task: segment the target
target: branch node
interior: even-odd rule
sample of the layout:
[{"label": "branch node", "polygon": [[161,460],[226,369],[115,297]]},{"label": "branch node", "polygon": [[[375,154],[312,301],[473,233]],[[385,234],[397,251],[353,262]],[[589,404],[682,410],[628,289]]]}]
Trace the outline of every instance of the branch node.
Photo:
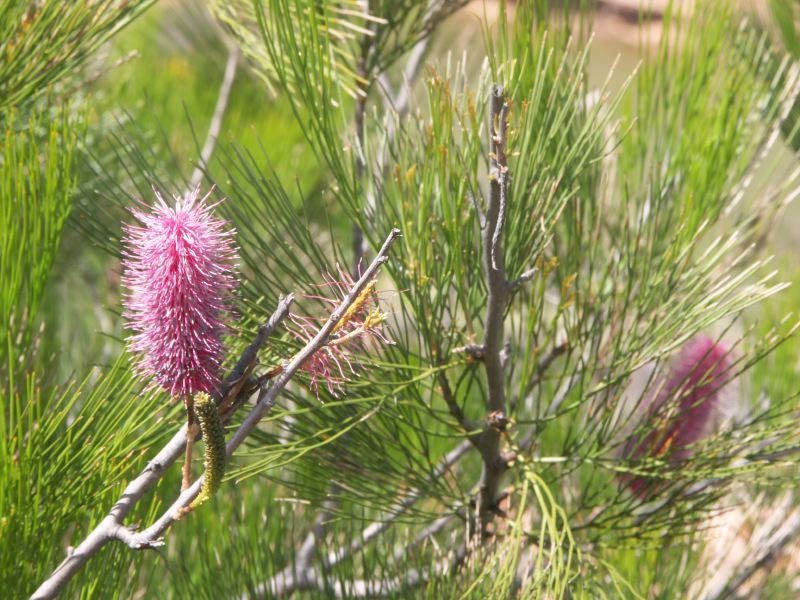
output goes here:
[{"label": "branch node", "polygon": [[485,346],[481,344],[468,344],[460,347],[454,348],[452,352],[456,354],[466,354],[470,361],[480,361],[484,359],[485,353]]},{"label": "branch node", "polygon": [[505,469],[511,468],[517,460],[518,456],[515,451],[508,451],[502,454],[501,459],[503,463]]},{"label": "branch node", "polygon": [[507,338],[500,353],[500,363],[501,369],[505,369],[511,356],[512,350],[511,340]]},{"label": "branch node", "polygon": [[539,270],[537,267],[534,267],[524,272],[517,278],[508,282],[507,286],[510,292],[516,289],[526,282],[530,281]]},{"label": "branch node", "polygon": [[504,411],[492,411],[487,416],[487,424],[493,429],[501,433],[505,432],[511,424],[511,420],[507,416]]}]

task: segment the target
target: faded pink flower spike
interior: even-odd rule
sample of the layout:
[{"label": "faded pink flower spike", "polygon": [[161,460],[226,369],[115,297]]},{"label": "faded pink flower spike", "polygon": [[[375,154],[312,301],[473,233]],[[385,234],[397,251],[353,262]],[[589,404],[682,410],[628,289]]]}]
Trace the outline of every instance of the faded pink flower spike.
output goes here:
[{"label": "faded pink flower spike", "polygon": [[226,331],[226,318],[231,312],[231,291],[237,283],[233,273],[238,258],[233,242],[234,231],[224,221],[213,216],[213,206],[206,203],[208,195],[199,200],[199,188],[182,198],[177,198],[172,209],[154,189],[157,201],[149,212],[132,208],[131,213],[142,225],[125,225],[123,271],[123,284],[127,288],[124,303],[128,326],[134,333],[129,338],[129,348],[137,356],[135,369],[141,376],[151,379],[174,397],[184,398],[197,392],[214,392],[223,355],[221,338]]},{"label": "faded pink flower spike", "polygon": [[[700,440],[707,434],[719,408],[722,387],[731,380],[730,352],[725,346],[706,336],[691,339],[682,349],[670,374],[655,386],[653,394],[645,400],[644,408],[652,430],[642,439],[637,435],[627,443],[623,451],[623,456],[628,459],[636,459],[648,456],[655,457],[667,454],[672,460],[680,460],[690,457],[692,450],[688,447]],[[633,492],[639,494],[646,493],[652,482],[644,478],[637,478],[628,481]]]},{"label": "faded pink flower spike", "polygon": [[[319,400],[319,383],[324,382],[330,394],[335,397],[348,379],[346,370],[355,375],[358,364],[353,351],[364,345],[368,339],[375,338],[384,343],[390,343],[382,334],[380,330],[386,316],[379,306],[375,287],[376,281],[372,280],[365,288],[333,330],[330,341],[307,359],[302,368],[309,375],[309,385]],[[325,283],[318,287],[330,289],[332,297],[321,295],[311,295],[306,298],[320,301],[334,309],[354,285],[353,278],[339,267],[339,281],[328,275]],[[286,326],[293,335],[304,342],[311,341],[325,318],[314,318],[290,313],[290,320],[294,326]]]}]

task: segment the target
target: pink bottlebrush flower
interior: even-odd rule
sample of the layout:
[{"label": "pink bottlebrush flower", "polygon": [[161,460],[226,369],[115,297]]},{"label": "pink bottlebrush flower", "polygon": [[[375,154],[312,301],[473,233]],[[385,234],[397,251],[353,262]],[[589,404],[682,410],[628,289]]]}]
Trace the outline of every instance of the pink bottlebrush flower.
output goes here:
[{"label": "pink bottlebrush flower", "polygon": [[[623,458],[636,459],[666,455],[673,460],[684,460],[692,455],[691,445],[701,440],[708,432],[719,411],[722,387],[731,380],[730,351],[723,345],[706,336],[691,339],[681,350],[669,375],[654,386],[653,391],[644,401],[643,407],[646,412],[647,425],[653,429],[642,438],[636,434],[623,448]],[[624,478],[633,492],[639,495],[646,495],[652,490],[654,482],[645,478]]]},{"label": "pink bottlebrush flower", "polygon": [[[309,375],[311,388],[319,399],[319,382],[324,381],[330,394],[336,396],[348,378],[346,370],[355,375],[353,353],[367,338],[374,337],[385,343],[391,343],[380,333],[380,326],[387,316],[379,309],[374,279],[365,288],[334,329],[331,341],[312,355],[301,368]],[[333,311],[339,304],[354,284],[352,277],[337,265],[340,280],[335,280],[329,275],[320,287],[331,289],[333,298],[323,295],[310,295],[306,297],[330,306]],[[293,335],[304,342],[311,341],[327,317],[319,318],[290,314],[290,319],[293,325],[288,327]]]},{"label": "pink bottlebrush flower", "polygon": [[199,200],[199,188],[183,198],[177,198],[172,209],[155,189],[157,201],[149,212],[136,209],[130,210],[141,225],[126,225],[124,238],[123,283],[127,290],[124,303],[128,326],[134,333],[129,338],[129,349],[137,355],[135,369],[140,375],[152,380],[175,397],[186,397],[197,392],[212,393],[217,384],[223,355],[222,336],[227,331],[226,318],[231,312],[231,290],[237,285],[233,272],[237,255],[233,242],[234,231],[211,213],[215,205],[206,204],[207,196]]}]

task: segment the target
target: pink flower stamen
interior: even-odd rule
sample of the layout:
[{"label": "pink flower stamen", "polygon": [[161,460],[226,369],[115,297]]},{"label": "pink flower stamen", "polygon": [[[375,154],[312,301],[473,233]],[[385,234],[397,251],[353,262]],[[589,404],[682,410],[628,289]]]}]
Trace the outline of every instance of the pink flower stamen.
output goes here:
[{"label": "pink flower stamen", "polygon": [[[374,337],[383,343],[390,343],[379,330],[386,316],[379,307],[374,281],[369,283],[337,325],[328,344],[313,354],[302,367],[308,375],[310,387],[319,399],[319,386],[322,381],[331,395],[336,396],[342,391],[344,382],[348,380],[345,369],[355,376],[358,363],[354,358],[354,350],[362,346],[366,339]],[[334,280],[330,274],[326,275],[326,281],[317,287],[330,289],[334,297],[319,295],[309,295],[305,297],[335,307],[340,303],[354,284],[353,278],[339,267],[339,280]],[[318,330],[324,319],[290,314],[291,326],[286,326],[293,335],[304,342],[310,341]]]},{"label": "pink flower stamen", "polygon": [[235,264],[238,258],[233,241],[234,230],[223,220],[213,216],[212,211],[216,204],[207,204],[208,195],[199,199],[199,188],[182,198],[176,198],[174,209],[168,205],[158,191],[154,190],[157,201],[150,211],[131,209],[132,214],[142,225],[125,225],[123,273],[125,316],[133,333],[128,339],[130,350],[136,355],[135,370],[176,397],[186,397],[197,392],[213,392],[219,381],[219,371],[223,356],[222,336],[227,332],[226,320],[231,313],[232,289],[236,287]]}]

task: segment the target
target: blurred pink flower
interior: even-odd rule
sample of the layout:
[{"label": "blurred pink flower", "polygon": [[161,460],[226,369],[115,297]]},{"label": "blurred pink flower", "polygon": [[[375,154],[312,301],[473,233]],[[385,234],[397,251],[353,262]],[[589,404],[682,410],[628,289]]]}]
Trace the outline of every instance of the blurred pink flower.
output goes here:
[{"label": "blurred pink flower", "polygon": [[[622,452],[625,459],[637,459],[666,455],[672,460],[683,460],[692,455],[691,445],[701,440],[709,431],[719,409],[722,387],[732,379],[731,370],[730,351],[723,345],[706,336],[700,336],[689,341],[681,350],[672,369],[667,377],[656,383],[651,394],[645,399],[642,407],[646,412],[646,425],[650,430],[643,438],[636,435],[629,440]],[[654,483],[646,478],[626,478],[633,492],[641,495],[647,493]]]},{"label": "blurred pink flower", "polygon": [[[347,371],[355,375],[357,362],[354,358],[354,351],[361,347],[368,338],[375,337],[383,343],[391,343],[380,333],[380,327],[386,316],[379,307],[375,285],[376,281],[372,280],[365,288],[334,329],[329,343],[318,350],[305,362],[302,368],[309,376],[309,385],[319,399],[319,384],[324,381],[328,391],[333,396],[337,396],[337,391],[341,391],[344,382],[348,380]],[[339,267],[339,281],[328,275],[325,283],[318,286],[331,291],[330,295],[310,295],[306,297],[330,306],[331,311],[335,309],[354,285],[353,278]],[[294,326],[289,326],[290,333],[305,343],[313,338],[327,317],[320,318],[303,316],[291,313],[290,318]]]},{"label": "blurred pink flower", "polygon": [[174,396],[183,398],[200,391],[211,393],[217,384],[223,349],[221,339],[226,330],[226,318],[231,312],[232,289],[237,285],[233,273],[238,257],[233,242],[234,231],[224,221],[213,216],[212,211],[215,205],[206,204],[207,196],[199,200],[199,189],[176,201],[172,209],[155,189],[157,201],[149,212],[137,209],[130,210],[141,225],[126,225],[124,238],[123,283],[127,290],[123,301],[129,329],[135,332],[129,338],[129,348],[136,355],[135,368],[140,375],[153,381]]}]

